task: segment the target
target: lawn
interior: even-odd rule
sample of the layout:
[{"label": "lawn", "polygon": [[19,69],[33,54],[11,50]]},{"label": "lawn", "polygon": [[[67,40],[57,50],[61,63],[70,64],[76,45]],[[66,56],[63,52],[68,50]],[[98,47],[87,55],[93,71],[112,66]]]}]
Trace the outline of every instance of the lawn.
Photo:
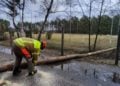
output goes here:
[{"label": "lawn", "polygon": [[[65,34],[64,37],[64,48],[65,50],[69,50],[74,51],[72,50],[79,52],[87,52],[88,50],[88,35],[84,34]],[[98,38],[97,45],[97,49],[104,49],[114,47],[116,46],[116,42],[117,36],[105,35],[99,35]],[[47,40],[48,46],[46,47],[58,50],[60,50],[61,46],[61,34],[59,33],[53,33],[52,36],[51,40]],[[93,44],[95,39],[95,35],[91,35],[91,46],[93,49]],[[2,45],[9,45],[9,42],[5,41],[1,42],[0,43]],[[45,34],[42,35],[42,40],[45,40],[46,38]],[[36,38],[37,36],[38,35],[33,35],[33,38]]]},{"label": "lawn", "polygon": [[[83,51],[88,51],[88,35],[82,34],[65,34],[64,37],[64,46],[66,50],[73,50],[83,52],[81,51],[85,52]],[[98,38],[97,45],[97,49],[104,49],[109,48],[117,46],[116,45],[117,36],[105,35],[99,35]],[[48,48],[60,49],[61,43],[61,34],[57,33],[54,33],[52,36],[51,40],[47,40],[48,44]],[[95,39],[95,35],[91,35],[91,47],[93,47],[93,44]],[[45,34],[43,34],[42,37],[42,39],[46,39],[45,36]]]}]

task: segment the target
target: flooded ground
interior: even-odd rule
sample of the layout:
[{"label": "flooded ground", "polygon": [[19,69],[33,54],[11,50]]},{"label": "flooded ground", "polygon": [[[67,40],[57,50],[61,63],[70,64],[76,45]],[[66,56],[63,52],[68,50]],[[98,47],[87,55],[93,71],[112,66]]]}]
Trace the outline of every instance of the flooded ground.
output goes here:
[{"label": "flooded ground", "polygon": [[14,77],[12,76],[12,72],[5,72],[0,74],[0,79],[5,82],[3,83],[9,84],[9,86],[120,86],[120,84],[112,82],[113,73],[115,72],[120,73],[120,68],[118,67],[111,66],[105,65],[98,65],[92,64],[85,62],[72,61],[66,64],[61,68],[61,65],[41,66],[37,66],[38,73],[34,76],[27,76],[27,70],[23,70],[21,74],[18,76]]},{"label": "flooded ground", "polygon": [[[5,73],[0,73],[0,86],[120,86],[120,84],[118,83],[114,83],[113,80],[112,82],[114,73],[120,74],[120,68],[116,66],[91,63],[82,61],[79,61],[73,60],[65,63],[61,63],[53,65],[41,65],[36,67],[36,68],[38,71],[38,73],[34,76],[27,76],[28,73],[27,70],[22,70],[22,72],[19,76],[13,77],[12,75],[12,71],[4,72]],[[0,62],[1,66],[3,64],[9,63],[10,61],[14,61],[14,57],[12,54],[11,56],[9,52],[1,52],[0,50]],[[52,51],[46,50],[47,51],[43,51],[43,59],[48,58],[51,56],[57,56],[58,54],[56,50],[56,52]],[[54,52],[54,54],[50,54],[53,53]]]}]

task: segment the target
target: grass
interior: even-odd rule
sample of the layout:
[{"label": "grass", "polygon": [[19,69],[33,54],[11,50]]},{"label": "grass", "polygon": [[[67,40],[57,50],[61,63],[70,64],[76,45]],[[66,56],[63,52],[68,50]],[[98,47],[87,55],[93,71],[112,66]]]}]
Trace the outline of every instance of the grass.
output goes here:
[{"label": "grass", "polygon": [[[65,34],[64,37],[64,49],[66,50],[70,50],[74,51],[72,50],[79,52],[87,52],[88,50],[88,35],[84,34]],[[117,36],[105,35],[99,35],[98,38],[97,45],[97,49],[104,49],[109,48],[117,46],[116,45]],[[52,36],[51,40],[47,40],[48,44],[48,46],[46,47],[50,48],[60,50],[61,44],[61,34],[57,33],[53,33]],[[95,39],[95,35],[91,35],[91,46],[93,49],[93,44]],[[2,44],[2,41],[0,44],[7,45],[8,45],[7,43],[10,43],[8,42],[6,43],[5,40]],[[45,38],[46,40],[46,37],[44,33],[42,36],[43,41]],[[33,37],[34,38],[35,38],[38,36],[34,34]]]},{"label": "grass", "polygon": [[[73,50],[82,52],[87,51],[88,51],[88,35],[84,34],[65,34],[64,37],[64,46],[66,50]],[[98,35],[97,48],[98,49],[104,49],[114,47],[116,46],[117,38],[117,36],[105,35],[100,35],[99,37]],[[61,34],[55,33],[52,35],[52,39],[50,40],[48,40],[48,47],[51,48],[60,49],[61,43]],[[95,35],[91,35],[91,47],[93,48],[94,41],[95,39]],[[43,34],[42,37],[42,39],[45,39],[45,34]]]}]

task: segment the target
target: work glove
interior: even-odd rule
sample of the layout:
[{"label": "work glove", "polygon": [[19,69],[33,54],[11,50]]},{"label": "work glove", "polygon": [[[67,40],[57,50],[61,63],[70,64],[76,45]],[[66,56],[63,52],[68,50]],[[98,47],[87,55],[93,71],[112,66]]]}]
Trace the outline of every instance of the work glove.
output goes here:
[{"label": "work glove", "polygon": [[36,74],[37,72],[37,70],[33,70],[35,71],[29,72],[28,76],[32,76]]}]

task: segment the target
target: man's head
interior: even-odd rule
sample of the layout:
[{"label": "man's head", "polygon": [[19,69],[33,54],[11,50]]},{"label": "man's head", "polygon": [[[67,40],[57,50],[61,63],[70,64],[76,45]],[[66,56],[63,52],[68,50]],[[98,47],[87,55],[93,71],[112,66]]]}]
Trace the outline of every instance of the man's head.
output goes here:
[{"label": "man's head", "polygon": [[47,42],[46,41],[42,41],[41,44],[41,49],[42,49],[46,48],[47,44]]}]

